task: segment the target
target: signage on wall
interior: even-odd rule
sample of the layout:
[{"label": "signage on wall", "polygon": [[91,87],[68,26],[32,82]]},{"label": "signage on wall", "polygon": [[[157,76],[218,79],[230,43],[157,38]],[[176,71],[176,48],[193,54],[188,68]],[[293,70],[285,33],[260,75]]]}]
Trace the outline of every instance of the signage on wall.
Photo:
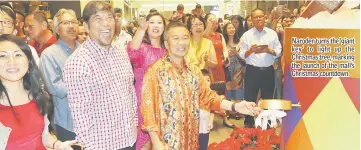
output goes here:
[{"label": "signage on wall", "polygon": [[210,11],[219,11],[219,6],[212,6],[212,10]]},{"label": "signage on wall", "polygon": [[212,6],[210,12],[211,13],[215,15],[217,19],[218,17],[219,19],[220,14],[219,16],[219,6]]}]

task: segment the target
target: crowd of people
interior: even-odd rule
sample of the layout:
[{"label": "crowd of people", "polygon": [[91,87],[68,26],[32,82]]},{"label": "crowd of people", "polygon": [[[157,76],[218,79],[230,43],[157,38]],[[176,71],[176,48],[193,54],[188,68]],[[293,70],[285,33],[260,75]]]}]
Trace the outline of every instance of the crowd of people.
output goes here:
[{"label": "crowd of people", "polygon": [[258,99],[282,98],[282,39],[284,28],[289,27],[297,16],[285,13],[281,17],[275,12],[268,14],[262,9],[254,9],[250,15],[244,18],[239,15],[227,16],[221,19],[210,13],[206,14],[198,3],[191,14],[185,14],[183,5],[179,5],[171,18],[167,19],[155,9],[151,9],[147,16],[142,16],[126,25],[122,25],[122,9],[114,8],[107,2],[91,1],[84,8],[81,19],[77,18],[75,12],[70,9],[60,9],[51,20],[41,11],[35,11],[25,15],[19,11],[13,9],[8,2],[0,2],[0,132],[0,149],[13,150],[71,149],[71,145],[77,143],[88,149],[154,149],[158,150],[169,149],[207,149],[210,131],[213,127],[214,114],[219,114],[223,116],[225,127],[236,128],[229,120],[229,116],[237,119],[245,115],[245,127],[254,127],[254,116],[263,111],[255,105]]}]

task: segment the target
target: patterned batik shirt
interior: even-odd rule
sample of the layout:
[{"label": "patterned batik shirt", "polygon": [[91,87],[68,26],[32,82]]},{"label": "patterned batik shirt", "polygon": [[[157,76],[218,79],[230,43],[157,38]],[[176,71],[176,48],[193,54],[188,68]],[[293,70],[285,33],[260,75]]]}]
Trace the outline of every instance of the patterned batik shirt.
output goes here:
[{"label": "patterned batik shirt", "polygon": [[166,145],[168,149],[177,150],[197,150],[199,147],[198,139],[199,135],[199,125],[200,117],[199,115],[200,107],[209,110],[219,110],[221,101],[224,97],[218,95],[208,87],[210,86],[202,75],[199,68],[193,65],[186,64],[182,67],[178,66],[170,61],[169,57],[165,56],[153,64],[148,70],[144,78],[142,92],[142,97],[141,110],[144,121],[142,129],[149,132],[153,131],[157,132],[161,141]]}]

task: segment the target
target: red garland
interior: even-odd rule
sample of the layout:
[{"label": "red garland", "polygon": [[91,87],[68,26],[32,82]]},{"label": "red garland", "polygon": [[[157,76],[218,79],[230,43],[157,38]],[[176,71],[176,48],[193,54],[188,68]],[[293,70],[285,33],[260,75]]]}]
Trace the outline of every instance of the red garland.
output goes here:
[{"label": "red garland", "polygon": [[258,128],[235,128],[231,134],[230,137],[223,141],[217,144],[218,143],[213,143],[209,145],[208,150],[279,150],[281,140],[280,136],[276,134],[275,129],[270,129],[262,131],[262,129]]}]

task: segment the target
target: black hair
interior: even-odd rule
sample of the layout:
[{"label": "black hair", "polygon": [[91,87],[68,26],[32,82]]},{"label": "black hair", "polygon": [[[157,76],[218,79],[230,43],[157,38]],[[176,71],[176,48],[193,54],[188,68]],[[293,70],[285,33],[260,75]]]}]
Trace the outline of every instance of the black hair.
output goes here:
[{"label": "black hair", "polygon": [[280,17],[282,23],[284,19],[289,18],[291,19],[291,16],[283,15]]},{"label": "black hair", "polygon": [[182,4],[178,4],[177,6],[177,10],[184,10],[184,6]]},{"label": "black hair", "polygon": [[186,25],[184,23],[180,22],[172,22],[168,24],[165,30],[164,37],[165,40],[165,36],[166,36],[170,29],[178,27],[182,27],[186,29],[187,29]]},{"label": "black hair", "polygon": [[38,10],[34,11],[30,14],[34,15],[34,19],[38,22],[40,23],[44,21],[48,24],[46,25],[50,24],[48,22],[48,20],[45,13],[43,11],[39,11]]},{"label": "black hair", "polygon": [[203,24],[205,30],[206,26],[205,20],[202,16],[198,15],[194,15],[188,18],[188,20],[187,24],[186,24],[188,29],[190,33],[191,34],[192,34],[191,30],[192,26],[192,20],[197,19],[199,19]]},{"label": "black hair", "polygon": [[[20,38],[16,36],[8,34],[2,34],[4,35],[0,35],[0,43],[6,41],[11,42],[17,45],[22,51],[26,56],[28,60],[28,67],[29,65],[28,71],[23,77],[23,83],[24,89],[28,91],[29,93],[29,100],[31,95],[32,97],[35,102],[39,112],[44,116],[46,113],[50,122],[50,127],[49,129],[50,131],[54,129],[53,118],[53,114],[54,112],[52,100],[50,96],[42,87],[41,76],[40,72],[32,55],[32,53],[30,47]],[[5,95],[8,102],[14,114],[15,118],[18,118],[15,110],[12,104],[9,96],[5,86],[3,85],[1,81],[0,82],[0,98],[4,99],[3,95]]]},{"label": "black hair", "polygon": [[79,21],[79,25],[82,26],[83,26],[83,22],[84,22],[82,17],[81,17],[77,19]]},{"label": "black hair", "polygon": [[229,20],[231,16],[228,14],[224,14],[224,18],[225,20]]},{"label": "black hair", "polygon": [[15,14],[18,14],[23,17],[23,20],[20,21],[24,22],[25,18],[24,12],[23,14],[21,11],[20,11],[16,9],[14,9]]},{"label": "black hair", "polygon": [[201,8],[201,5],[197,3],[196,6],[196,8]]},{"label": "black hair", "polygon": [[153,8],[151,10],[150,8],[149,14],[152,13],[158,12],[157,9]]},{"label": "black hair", "polygon": [[15,29],[16,21],[16,15],[14,11],[12,6],[7,2],[0,2],[0,11],[4,12],[5,13],[11,17],[12,19],[12,21]]},{"label": "black hair", "polygon": [[[223,28],[223,32],[222,34],[224,38],[226,43],[228,43],[229,39],[229,37],[227,31],[227,27],[230,25],[234,25],[230,22],[229,22],[225,24]],[[241,37],[236,31],[233,38],[233,40],[234,44],[238,44],[240,41],[240,37]]]},{"label": "black hair", "polygon": [[130,21],[126,27],[126,29],[127,33],[131,35],[132,37],[136,34],[133,32],[133,27],[132,29],[129,25],[133,23],[134,27],[136,27],[136,23],[132,21]]},{"label": "black hair", "polygon": [[[216,17],[214,14],[210,13],[208,13],[207,15],[206,13],[205,20],[208,21],[209,16],[212,15]],[[220,26],[218,24],[218,29],[217,27],[216,32],[221,33],[222,33]]]},{"label": "black hair", "polygon": [[113,14],[112,15],[114,18],[114,15],[112,7],[109,3],[102,1],[90,1],[85,7],[83,11],[83,19],[88,25],[91,17],[91,16],[95,14],[100,11],[108,11]]},{"label": "black hair", "polygon": [[[166,28],[166,24],[165,19],[162,14],[161,14],[158,12],[154,12],[149,14],[146,16],[146,21],[149,21],[150,18],[154,16],[159,16],[163,19],[162,20],[164,26],[164,29]],[[145,35],[143,41],[144,43],[151,44],[150,38],[147,31],[146,33],[145,31]],[[165,30],[163,30],[163,32],[161,36],[160,42],[161,42],[160,44],[162,48],[165,48],[164,41],[164,32]]]},{"label": "black hair", "polygon": [[245,21],[244,32],[248,31],[249,29],[247,21],[249,17],[250,19],[251,15],[247,15],[245,19]]},{"label": "black hair", "polygon": [[252,17],[252,14],[256,11],[262,11],[265,15],[265,11],[263,9],[259,8],[254,8],[256,9],[252,10],[251,15]]},{"label": "black hair", "polygon": [[231,18],[231,23],[233,19],[234,21],[234,19],[238,20],[239,24],[239,26],[234,28],[236,28],[236,34],[237,32],[240,37],[243,35],[244,31],[243,24],[244,20],[243,17],[242,17],[239,15],[233,15]]},{"label": "black hair", "polygon": [[[187,20],[188,21],[189,17],[191,17],[192,15],[188,13],[186,14],[182,17],[182,21],[185,25]],[[188,16],[188,19],[185,18],[187,18]]]},{"label": "black hair", "polygon": [[122,9],[118,8],[114,8],[114,12],[113,10],[114,13],[118,13],[122,14]]}]

